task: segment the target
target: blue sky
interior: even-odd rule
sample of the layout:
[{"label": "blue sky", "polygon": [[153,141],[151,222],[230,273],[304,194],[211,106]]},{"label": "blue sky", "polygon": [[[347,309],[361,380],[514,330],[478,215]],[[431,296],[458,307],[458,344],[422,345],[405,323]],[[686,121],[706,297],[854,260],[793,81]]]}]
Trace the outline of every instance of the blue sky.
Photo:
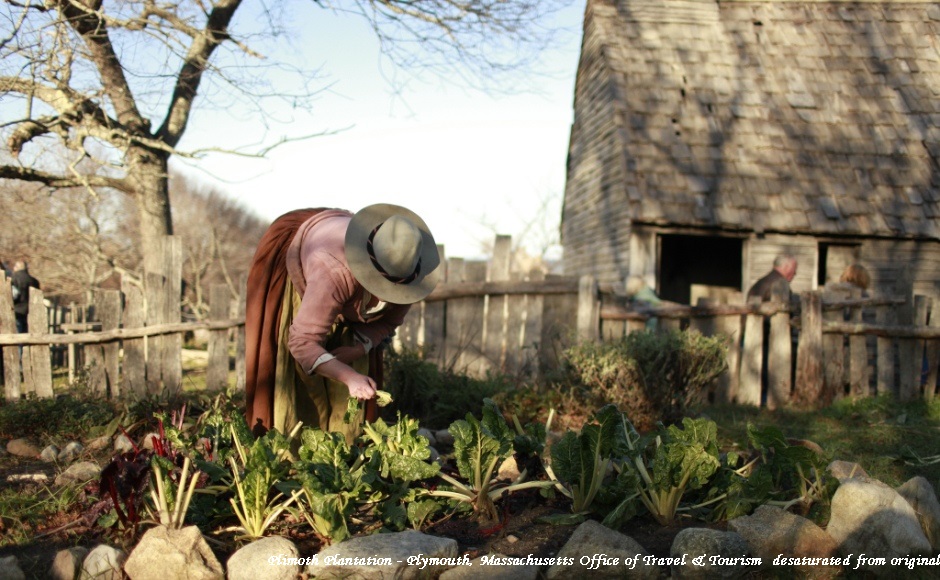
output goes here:
[{"label": "blue sky", "polygon": [[[425,77],[410,80],[399,94],[387,79],[404,76],[381,58],[369,26],[359,19],[322,13],[304,24],[294,40],[299,57],[318,68],[322,87],[310,114],[275,110],[276,116],[290,122],[262,125],[257,117],[225,111],[205,111],[195,114],[182,148],[198,148],[215,144],[244,145],[266,139],[330,131],[337,133],[281,146],[262,160],[214,154],[195,162],[176,163],[176,167],[217,184],[268,220],[298,207],[332,206],[355,210],[373,203],[396,203],[413,209],[427,221],[438,242],[444,244],[448,256],[478,258],[495,233],[518,235],[528,226],[537,232],[524,241],[536,252],[544,245],[538,232],[557,231],[565,176],[565,164],[572,112],[574,78],[578,61],[584,0],[576,0],[555,19],[562,30],[534,74],[520,74],[493,91],[483,92],[470,88],[456,78]],[[552,202],[547,212],[540,210],[547,199]]]}]

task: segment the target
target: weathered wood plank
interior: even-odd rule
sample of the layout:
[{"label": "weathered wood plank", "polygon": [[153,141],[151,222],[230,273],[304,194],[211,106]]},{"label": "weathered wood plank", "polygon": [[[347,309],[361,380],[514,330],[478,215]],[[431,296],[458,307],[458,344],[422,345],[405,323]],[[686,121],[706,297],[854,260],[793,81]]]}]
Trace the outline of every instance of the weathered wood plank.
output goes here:
[{"label": "weathered wood plank", "polygon": [[[207,350],[208,357],[206,373],[206,389],[211,390],[221,390],[226,388],[228,384],[229,366],[229,331],[222,329],[210,331]],[[230,300],[230,293],[226,284],[215,284],[210,289],[210,318],[214,320],[227,318],[229,314]]]},{"label": "weathered wood plank", "polygon": [[[925,341],[921,339],[914,340],[914,364],[915,368],[911,369],[915,395],[924,396],[920,388],[926,384],[926,376],[924,370],[923,365],[926,360],[926,346]],[[914,317],[913,324],[918,327],[927,325],[928,314],[930,307],[930,300],[927,296],[921,295],[914,296]]]},{"label": "weathered wood plank", "polygon": [[[913,371],[915,364],[919,362],[919,357],[915,357],[915,340],[911,338],[900,338],[898,342],[898,362],[900,371],[899,375],[898,398],[902,401],[910,401],[914,399],[916,390]],[[914,312],[913,295],[909,304],[899,307],[897,313],[899,325],[908,326],[913,325]]]},{"label": "weathered wood plank", "polygon": [[[445,339],[446,301],[440,301],[428,302],[426,299],[424,307],[421,335],[422,341],[421,345],[425,359],[434,362],[441,367],[445,365],[446,347]],[[445,269],[442,278],[447,281],[455,280],[450,271],[449,262],[445,256],[444,246],[438,245],[438,249],[441,267]]]},{"label": "weathered wood plank", "polygon": [[[13,345],[2,348],[4,396],[7,401],[16,401],[20,399],[21,391],[20,347]],[[16,322],[13,310],[12,289],[10,280],[0,269],[0,333],[16,335]]]},{"label": "weathered wood plank", "polygon": [[[145,342],[143,338],[128,338],[123,341],[124,354],[122,379],[123,383],[123,392],[138,398],[143,396],[147,393],[146,380],[146,369]],[[145,309],[143,291],[140,286],[128,283],[122,283],[122,290],[125,302],[124,313],[124,323],[126,328],[139,328],[145,325]]]},{"label": "weathered wood plank", "polygon": [[822,336],[822,318],[821,295],[819,291],[801,293],[801,329],[798,346],[796,377],[794,388],[794,401],[800,405],[810,407],[826,406],[829,402],[824,399],[824,384]]},{"label": "weathered wood plank", "polygon": [[[234,329],[235,337],[235,356],[236,390],[239,392],[244,392],[246,384],[246,335],[244,326],[240,326]],[[238,287],[239,289],[235,315],[239,319],[244,320],[246,309],[247,275],[240,279]]]},{"label": "weathered wood plank", "polygon": [[745,317],[744,345],[741,360],[738,400],[738,404],[761,406],[762,377],[763,365],[764,317],[756,314],[750,314]]},{"label": "weathered wood plank", "polygon": [[[24,348],[23,357],[29,361],[28,365],[24,359],[24,369],[27,365],[30,369],[31,384],[29,391],[34,392],[39,398],[49,398],[53,396],[51,361],[51,352],[48,344],[37,344]],[[44,296],[41,290],[34,288],[29,291],[29,309],[28,318],[29,334],[37,336],[43,336],[48,334],[48,325],[47,310],[43,300]]]},{"label": "weathered wood plank", "polygon": [[[121,293],[117,290],[100,290],[95,292],[96,310],[104,332],[115,330],[121,326]],[[102,357],[104,376],[104,393],[109,397],[116,397],[121,394],[119,373],[120,365],[120,345],[116,342],[102,344]]]},{"label": "weathered wood plank", "polygon": [[[895,379],[895,338],[880,334],[876,339],[877,361],[877,380],[876,387],[878,395],[889,394],[897,396],[899,386]],[[896,312],[894,308],[883,307],[876,311],[876,320],[878,324],[887,327],[893,326],[896,322]]]},{"label": "weathered wood plank", "polygon": [[[166,291],[164,287],[168,279],[160,272],[146,272],[145,277],[145,299],[147,314],[145,323],[149,326],[158,326],[164,324]],[[145,342],[146,364],[146,376],[147,392],[152,395],[160,393],[162,386],[164,335],[147,336]]]},{"label": "weathered wood plank", "polygon": [[772,316],[770,320],[769,345],[767,360],[767,409],[774,409],[782,407],[789,401],[792,385],[792,341],[789,321],[790,317],[788,313],[781,312]]},{"label": "weathered wood plank", "polygon": [[715,324],[716,333],[725,335],[728,339],[727,348],[727,357],[728,369],[718,378],[716,388],[716,402],[723,403],[730,403],[738,399],[741,361],[742,355],[741,340],[744,321],[741,315],[735,316],[724,316],[716,317]]},{"label": "weathered wood plank", "polygon": [[582,340],[598,340],[598,335],[599,319],[597,293],[597,280],[592,276],[586,275],[580,278],[577,307],[577,327],[578,337]]},{"label": "weathered wood plank", "polygon": [[[522,351],[519,363],[519,373],[527,376],[536,377],[539,371],[539,353],[542,346],[542,336],[544,300],[543,295],[533,294],[525,295],[525,317],[523,334],[520,340]],[[544,272],[538,268],[529,272],[527,280],[537,282],[545,278]]]},{"label": "weathered wood plank", "polygon": [[[165,249],[164,254],[164,274],[167,279],[165,290],[166,294],[164,304],[165,311],[163,320],[167,323],[179,323],[181,319],[182,273],[183,256],[182,251],[182,239],[176,236],[167,236],[163,241]],[[182,388],[182,334],[169,334],[164,339],[162,370],[163,384],[168,393],[175,394],[180,392]]]},{"label": "weathered wood plank", "polygon": [[[491,370],[504,370],[507,345],[507,337],[508,297],[504,295],[489,295],[486,299],[485,322],[482,346],[483,357],[480,362],[482,371]],[[510,267],[512,247],[511,235],[497,235],[494,241],[493,254],[488,264],[486,276],[486,281],[490,282],[499,281],[508,281],[510,277]]]},{"label": "weathered wood plank", "polygon": [[[849,390],[853,397],[869,396],[869,370],[866,337],[862,335],[854,335],[849,337]],[[849,323],[862,323],[862,308],[854,307],[850,309]],[[861,289],[853,289],[849,299],[857,299],[861,297]]]},{"label": "weathered wood plank", "polygon": [[[488,297],[468,298],[459,299],[462,304],[462,314],[459,320],[457,328],[461,337],[459,342],[465,345],[460,352],[460,363],[457,368],[464,369],[470,376],[483,376],[490,367],[490,362],[484,357],[484,338],[486,318],[487,301]],[[464,261],[464,279],[471,282],[485,280],[487,269],[487,262],[477,261]]]},{"label": "weathered wood plank", "polygon": [[[924,388],[924,396],[927,401],[932,400],[936,395],[937,384],[940,373],[940,341],[936,340],[928,340],[926,343],[926,351],[925,355],[927,364],[927,370]],[[940,297],[932,296],[930,302],[931,307],[928,322],[929,327],[940,327]]]}]

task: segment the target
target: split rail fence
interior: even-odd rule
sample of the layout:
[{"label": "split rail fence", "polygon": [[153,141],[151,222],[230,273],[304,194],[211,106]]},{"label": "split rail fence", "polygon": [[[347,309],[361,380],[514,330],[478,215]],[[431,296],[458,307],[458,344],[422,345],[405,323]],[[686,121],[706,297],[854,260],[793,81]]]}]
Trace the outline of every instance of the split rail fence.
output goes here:
[{"label": "split rail fence", "polygon": [[[512,240],[507,236],[496,236],[493,256],[488,262],[446,258],[444,280],[426,300],[414,306],[394,339],[395,347],[418,349],[426,359],[442,367],[479,376],[492,372],[533,379],[563,363],[563,350],[579,340],[611,340],[642,329],[654,317],[659,328],[692,328],[706,335],[722,334],[728,338],[728,371],[716,382],[713,400],[776,407],[791,402],[820,407],[839,397],[889,393],[903,400],[935,397],[940,361],[940,298],[920,296],[871,296],[825,294],[819,291],[801,293],[798,304],[716,304],[702,301],[695,306],[674,306],[651,309],[634,307],[592,278],[545,275],[540,269],[520,272],[512,269]],[[53,396],[51,348],[67,350],[70,373],[85,369],[92,390],[108,397],[125,393],[140,396],[178,390],[182,385],[182,334],[202,329],[209,330],[207,388],[224,386],[230,378],[230,352],[234,348],[236,385],[244,387],[244,295],[236,297],[223,285],[212,288],[210,321],[181,322],[181,252],[179,241],[171,237],[165,240],[163,270],[146,275],[145,291],[126,283],[121,290],[95,291],[93,304],[72,311],[88,313],[50,327],[41,291],[31,292],[30,334],[16,334],[8,279],[0,286],[0,346],[2,350],[4,395],[9,401],[30,394],[42,397]]]}]

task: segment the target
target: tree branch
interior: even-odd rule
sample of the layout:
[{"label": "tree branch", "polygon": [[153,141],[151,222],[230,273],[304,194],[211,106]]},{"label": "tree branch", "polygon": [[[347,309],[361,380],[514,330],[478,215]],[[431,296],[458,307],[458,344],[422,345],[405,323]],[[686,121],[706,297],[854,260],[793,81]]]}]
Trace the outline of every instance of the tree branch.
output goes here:
[{"label": "tree branch", "polygon": [[44,184],[51,187],[110,187],[127,193],[131,193],[123,179],[117,179],[99,175],[69,176],[58,175],[30,168],[8,165],[0,165],[0,179],[11,179]]},{"label": "tree branch", "polygon": [[201,34],[194,38],[177,78],[166,119],[156,133],[158,138],[172,147],[178,143],[187,126],[195,97],[211,56],[218,46],[229,37],[227,28],[235,12],[241,3],[241,0],[223,0],[214,6],[208,17],[205,28]]}]

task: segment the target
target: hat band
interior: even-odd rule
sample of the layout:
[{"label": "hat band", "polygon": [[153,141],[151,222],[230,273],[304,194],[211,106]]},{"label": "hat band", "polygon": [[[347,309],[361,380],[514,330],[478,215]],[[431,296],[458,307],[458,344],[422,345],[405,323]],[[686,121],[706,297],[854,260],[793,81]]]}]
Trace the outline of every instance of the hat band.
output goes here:
[{"label": "hat band", "polygon": [[421,258],[419,258],[414,271],[409,275],[405,277],[401,277],[393,276],[384,269],[378,261],[374,251],[374,237],[382,224],[378,225],[371,232],[368,238],[367,245],[367,251],[373,265],[385,279],[394,284],[399,285],[406,285],[415,281],[420,274],[421,264]]}]

